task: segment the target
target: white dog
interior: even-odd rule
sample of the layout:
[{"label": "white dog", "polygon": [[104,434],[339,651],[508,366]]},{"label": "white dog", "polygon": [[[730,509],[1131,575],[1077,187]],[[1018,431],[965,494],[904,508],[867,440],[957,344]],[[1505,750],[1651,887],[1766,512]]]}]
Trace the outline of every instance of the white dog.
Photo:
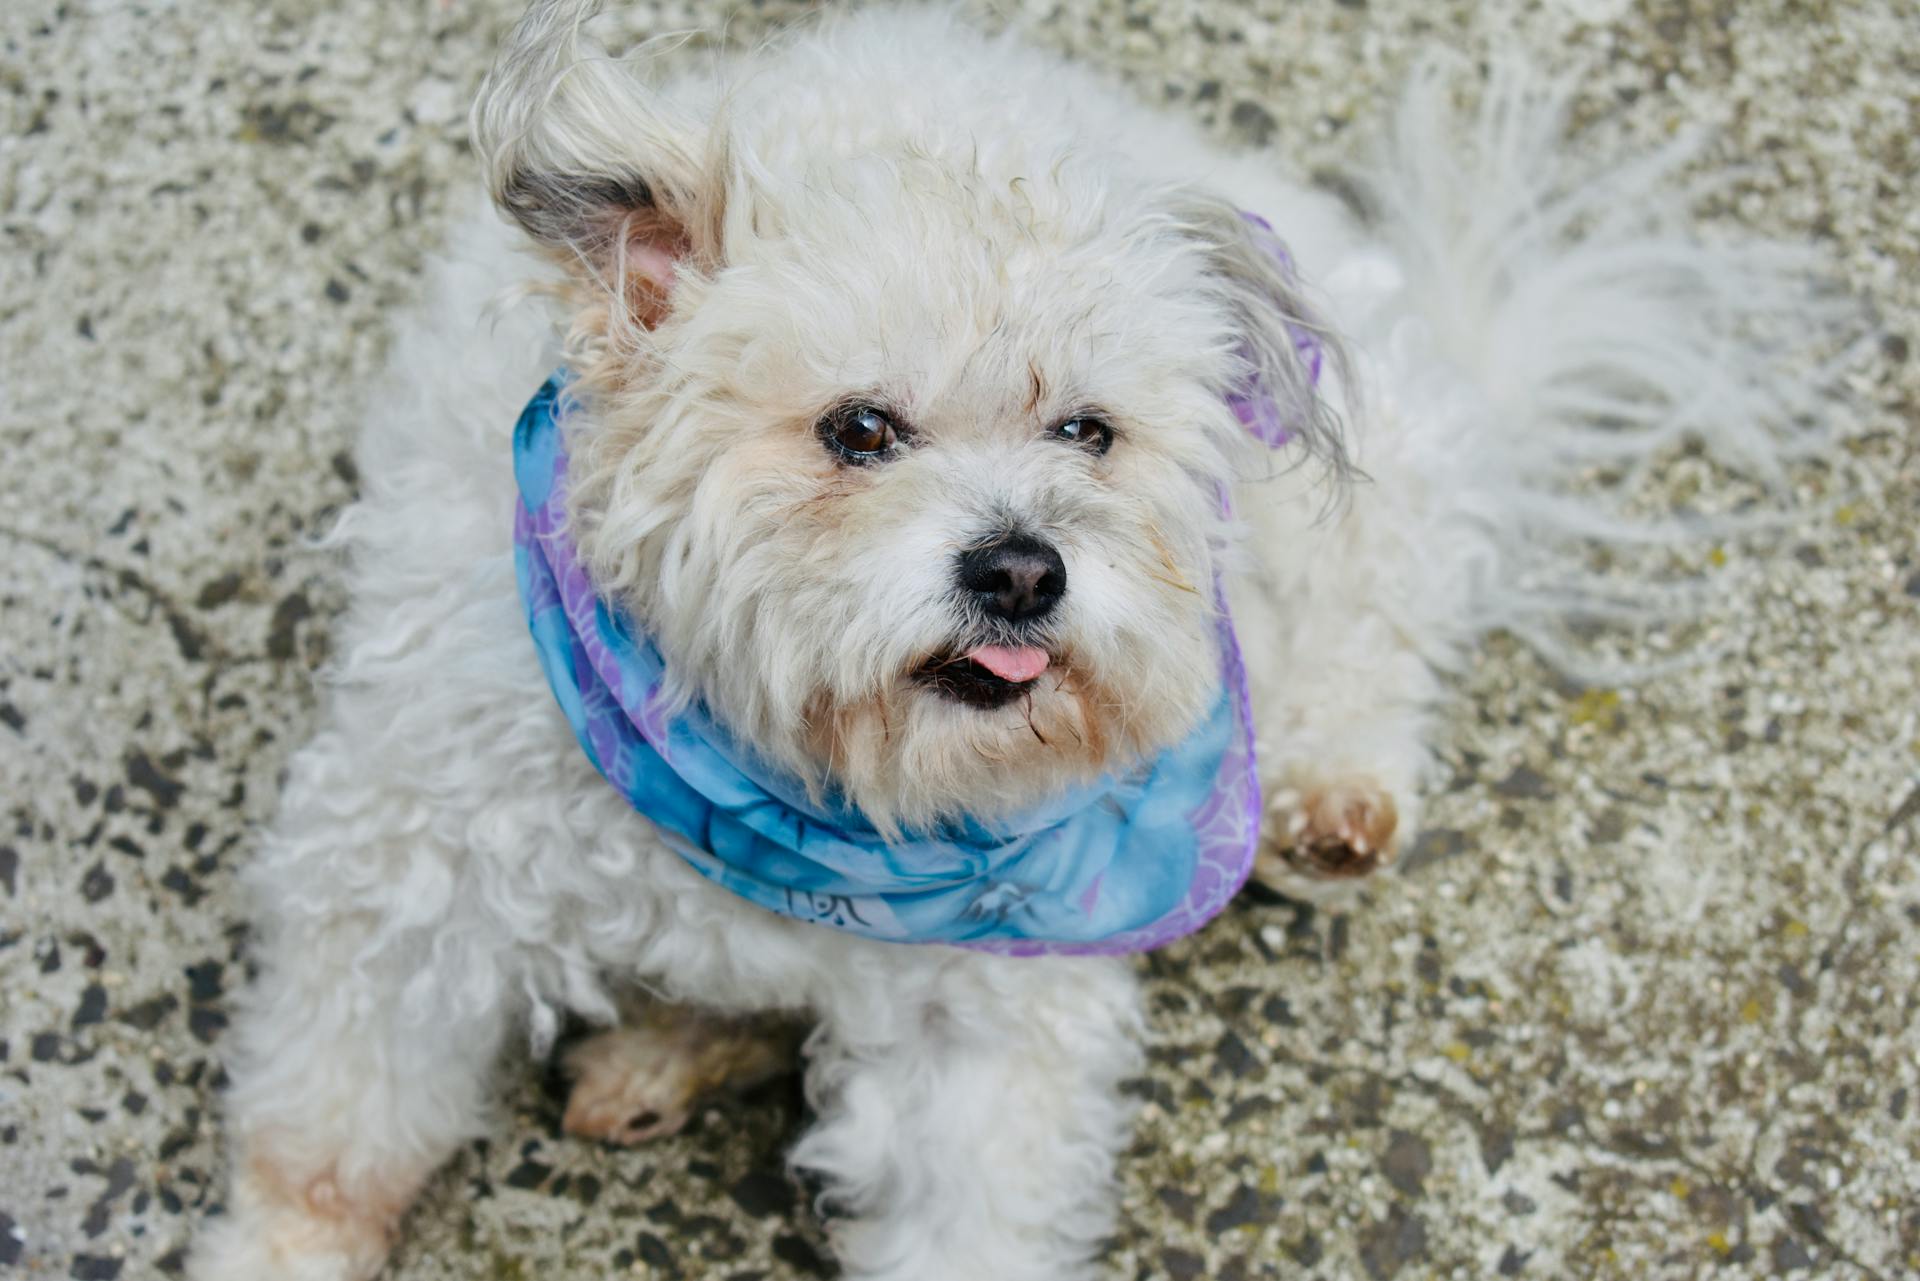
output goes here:
[{"label": "white dog", "polygon": [[[517,30],[475,108],[476,137],[497,208],[459,233],[424,316],[402,326],[360,448],[366,495],[344,524],[353,588],[323,733],[296,758],[279,818],[251,870],[260,972],[232,1037],[230,1212],[207,1225],[191,1266],[200,1281],[344,1281],[377,1273],[399,1216],[430,1171],[484,1125],[494,1060],[521,1034],[545,1053],[566,1010],[610,1026],[572,1055],[571,1131],[630,1143],[675,1129],[701,1089],[781,1070],[800,1020],[815,1125],[792,1152],[838,1210],[831,1235],[846,1276],[907,1281],[1047,1281],[1095,1274],[1141,1020],[1130,966],[1110,955],[1198,926],[1245,875],[1230,859],[1202,903],[1189,847],[1202,823],[1155,791],[1212,724],[1201,781],[1265,876],[1300,894],[1388,866],[1414,827],[1440,673],[1490,626],[1545,637],[1571,613],[1620,607],[1556,566],[1571,540],[1641,535],[1584,476],[1624,470],[1685,435],[1763,469],[1803,441],[1785,427],[1806,392],[1781,385],[1751,335],[1803,306],[1790,256],[1690,241],[1667,188],[1678,152],[1581,178],[1556,157],[1561,100],[1499,75],[1468,114],[1452,106],[1470,76],[1420,72],[1358,209],[1288,180],[1274,156],[1229,154],[1082,69],[928,12],[840,17],[666,88],[586,45],[578,4],[540,3]],[[867,899],[786,882],[642,796],[690,746],[797,831],[824,813],[865,817],[857,851],[892,877]],[[577,689],[567,651],[529,645],[528,557],[557,546],[589,576],[607,646],[662,668],[625,723],[662,754],[594,738],[623,685]],[[929,832],[1035,830],[1033,814],[1070,825],[1101,876],[926,878]],[[549,545],[515,532],[545,486],[514,423],[543,378],[565,367],[546,428],[566,483]],[[1171,865],[1192,912],[1172,925],[1127,900]],[[1242,806],[1238,637],[1265,809]],[[1173,832],[1165,864],[1114,854],[1141,831]],[[557,307],[489,308],[528,281]],[[729,821],[744,809],[706,787],[693,802]],[[938,846],[991,862],[993,842]]]}]

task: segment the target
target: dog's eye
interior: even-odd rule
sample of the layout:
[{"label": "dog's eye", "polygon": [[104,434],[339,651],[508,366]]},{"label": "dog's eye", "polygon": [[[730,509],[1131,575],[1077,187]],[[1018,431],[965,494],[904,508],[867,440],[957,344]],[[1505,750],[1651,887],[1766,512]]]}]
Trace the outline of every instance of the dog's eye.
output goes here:
[{"label": "dog's eye", "polygon": [[864,463],[872,461],[891,450],[898,444],[898,433],[892,421],[882,411],[866,405],[849,405],[834,410],[820,421],[820,433],[833,449],[848,461]]},{"label": "dog's eye", "polygon": [[1079,415],[1057,425],[1052,433],[1055,437],[1080,446],[1097,455],[1106,453],[1113,443],[1114,431],[1110,424],[1100,418],[1089,415]]}]

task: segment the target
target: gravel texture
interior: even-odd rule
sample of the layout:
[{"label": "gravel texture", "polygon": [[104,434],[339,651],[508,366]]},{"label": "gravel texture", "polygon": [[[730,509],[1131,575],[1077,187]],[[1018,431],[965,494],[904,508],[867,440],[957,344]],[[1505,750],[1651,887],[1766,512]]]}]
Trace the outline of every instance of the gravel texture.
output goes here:
[{"label": "gravel texture", "polygon": [[[1920,467],[1915,448],[1920,300],[1920,19],[1905,0],[1299,1],[1001,0],[1000,18],[1124,75],[1144,94],[1313,172],[1333,168],[1382,113],[1401,69],[1424,45],[1526,50],[1546,72],[1578,77],[1589,145],[1616,152],[1694,121],[1716,127],[1711,162],[1742,164],[1739,180],[1700,207],[1707,233],[1743,224],[1829,247],[1843,286],[1868,302],[1874,333],[1832,409],[1844,446],[1793,479],[1804,517],[1778,540],[1689,553],[1728,602],[1698,635],[1634,639],[1632,658],[1711,640],[1724,656],[1626,689],[1579,688],[1498,640],[1467,674],[1446,728],[1447,775],[1407,876],[1340,917],[1249,899],[1200,937],[1145,961],[1155,1035],[1112,1260],[1117,1278],[1920,1276]],[[217,1196],[220,1039],[246,957],[233,883],[289,751],[313,726],[311,680],[342,599],[338,569],[305,543],[354,492],[354,405],[473,165],[462,137],[465,101],[514,8],[507,0],[277,0],[257,5],[10,0],[0,8],[0,1019],[0,1274],[95,1279],[176,1273],[194,1220]],[[632,1153],[566,1141],[540,1065],[514,1062],[496,1135],[453,1161],[410,1219],[391,1275],[415,1280],[654,1276],[739,1280],[827,1276],[818,1230],[780,1161],[800,1109],[789,1086],[710,1110],[684,1136]],[[1684,455],[1666,469],[1652,500],[1724,507],[1743,486]],[[637,30],[719,25],[719,6],[656,3],[637,11]],[[774,3],[733,13],[730,37],[749,40],[799,7]]]}]

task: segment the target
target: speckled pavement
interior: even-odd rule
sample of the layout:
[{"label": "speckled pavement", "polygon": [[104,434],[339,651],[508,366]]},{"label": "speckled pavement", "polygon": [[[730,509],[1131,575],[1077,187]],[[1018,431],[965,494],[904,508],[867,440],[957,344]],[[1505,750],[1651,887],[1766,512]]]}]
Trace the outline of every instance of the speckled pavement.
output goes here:
[{"label": "speckled pavement", "polygon": [[[1004,19],[1127,76],[1141,92],[1313,171],[1338,164],[1422,45],[1523,46],[1545,68],[1582,75],[1581,114],[1610,151],[1700,120],[1720,129],[1713,160],[1746,165],[1739,183],[1700,211],[1709,232],[1743,224],[1826,245],[1876,327],[1834,411],[1844,447],[1794,477],[1807,518],[1773,546],[1701,548],[1680,560],[1725,587],[1728,605],[1699,636],[1634,641],[1635,658],[1707,639],[1727,656],[1626,690],[1576,688],[1509,643],[1490,646],[1447,724],[1448,773],[1411,873],[1339,917],[1249,900],[1203,935],[1146,962],[1155,1034],[1112,1269],[1121,1278],[1920,1277],[1920,466],[1914,451],[1920,339],[1920,17],[1908,2],[1336,0],[1272,3],[1003,0]],[[220,1039],[245,952],[233,884],[290,750],[313,726],[311,680],[342,602],[338,571],[304,544],[352,494],[354,406],[471,164],[462,138],[464,102],[514,7],[510,0],[281,0],[259,5],[9,0],[0,9],[0,941],[0,1274],[92,1280],[177,1274],[193,1221],[216,1196]],[[789,1088],[710,1110],[682,1137],[631,1153],[565,1140],[538,1064],[509,1063],[497,1131],[448,1167],[410,1220],[390,1275],[415,1281],[641,1276],[741,1280],[826,1276],[819,1233],[779,1163],[799,1110]],[[1678,456],[1654,500],[1724,507],[1741,484]],[[715,25],[706,5],[656,4],[639,29]],[[792,4],[735,13],[731,36],[750,39]]]}]

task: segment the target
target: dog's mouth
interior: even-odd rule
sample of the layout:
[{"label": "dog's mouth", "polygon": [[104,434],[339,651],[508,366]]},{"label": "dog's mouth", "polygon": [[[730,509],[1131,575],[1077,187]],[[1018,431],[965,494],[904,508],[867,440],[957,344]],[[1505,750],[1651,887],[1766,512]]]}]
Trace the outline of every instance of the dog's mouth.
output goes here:
[{"label": "dog's mouth", "polygon": [[1032,646],[980,645],[964,651],[937,655],[914,671],[914,678],[944,697],[969,706],[989,709],[1004,706],[1032,691],[1053,660],[1045,650]]}]

